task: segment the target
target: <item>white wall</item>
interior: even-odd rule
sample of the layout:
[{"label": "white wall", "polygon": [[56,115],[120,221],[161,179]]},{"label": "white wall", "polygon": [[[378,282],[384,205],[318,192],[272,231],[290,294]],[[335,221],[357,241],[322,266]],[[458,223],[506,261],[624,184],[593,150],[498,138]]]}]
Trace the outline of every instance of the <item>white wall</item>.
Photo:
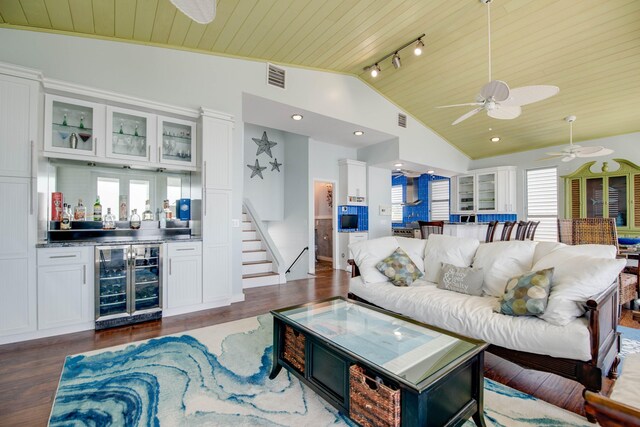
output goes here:
[{"label": "white wall", "polygon": [[623,135],[577,142],[576,143],[583,146],[595,146],[600,145],[614,150],[613,154],[606,156],[594,158],[579,158],[569,162],[563,162],[559,159],[539,161],[537,159],[548,157],[545,152],[561,151],[567,144],[563,145],[477,160],[472,161],[470,168],[475,169],[507,165],[512,166],[517,166],[517,211],[519,219],[525,217],[525,180],[526,170],[555,166],[558,168],[558,199],[559,215],[564,216],[564,181],[561,176],[572,173],[582,165],[590,161],[596,161],[593,170],[599,172],[603,161],[609,162],[610,171],[616,170],[617,166],[611,159],[619,158],[628,160],[640,165],[640,150],[637,146],[640,142],[640,132]]},{"label": "white wall", "polygon": [[[319,181],[314,181],[314,190],[313,194],[314,200],[314,219],[327,219],[332,217],[334,207],[333,188],[333,184]],[[329,196],[329,192],[331,189],[331,196]],[[331,200],[331,205],[329,204],[329,200]]]},{"label": "white wall", "polygon": [[[248,198],[263,221],[282,221],[284,217],[284,186],[287,164],[284,146],[285,132],[251,124],[245,123],[244,128],[244,198]],[[251,138],[262,138],[263,132],[267,133],[268,140],[278,144],[271,148],[272,158],[264,152],[257,156],[258,145]],[[252,171],[247,165],[254,165],[257,158],[261,167],[267,167],[262,173],[263,179],[258,174],[251,178]],[[269,162],[274,162],[276,158],[282,164],[278,173]]]},{"label": "white wall", "polygon": [[[312,198],[309,183],[309,138],[289,133],[283,133],[284,154],[288,161],[286,172],[286,178],[284,182],[284,217],[282,221],[265,222],[268,226],[268,231],[283,258],[286,268],[292,264],[303,248],[307,247],[311,249],[308,232],[310,210],[307,201]],[[293,267],[290,273],[286,275],[287,280],[294,280],[306,278],[309,271],[309,258],[303,254]]]},{"label": "white wall", "polygon": [[[369,239],[392,235],[391,218],[391,189],[392,183],[391,170],[375,167],[368,167],[367,174],[368,179],[366,184],[368,185],[367,192],[369,209]],[[388,207],[388,215],[380,215],[380,206]]]}]

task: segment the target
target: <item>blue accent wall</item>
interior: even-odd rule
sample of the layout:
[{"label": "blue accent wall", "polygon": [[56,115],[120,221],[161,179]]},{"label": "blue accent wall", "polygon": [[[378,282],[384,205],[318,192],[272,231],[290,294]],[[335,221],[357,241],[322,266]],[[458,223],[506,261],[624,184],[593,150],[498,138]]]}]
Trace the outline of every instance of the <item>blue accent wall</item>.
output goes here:
[{"label": "blue accent wall", "polygon": [[[340,205],[338,208],[338,232],[357,232],[368,231],[368,206],[362,206]],[[354,214],[358,216],[358,228],[355,230],[352,229],[344,230],[341,227],[341,217],[346,214],[352,215]]]},{"label": "blue accent wall", "polygon": [[[436,175],[427,174],[423,174],[419,177],[414,179],[414,185],[417,189],[417,197],[423,202],[416,206],[403,206],[403,223],[392,223],[392,227],[404,227],[406,224],[417,221],[429,221],[429,182],[438,180],[449,179],[449,178]],[[392,176],[392,186],[399,185],[403,185],[403,200],[406,200],[406,188],[407,178],[404,176]]]}]

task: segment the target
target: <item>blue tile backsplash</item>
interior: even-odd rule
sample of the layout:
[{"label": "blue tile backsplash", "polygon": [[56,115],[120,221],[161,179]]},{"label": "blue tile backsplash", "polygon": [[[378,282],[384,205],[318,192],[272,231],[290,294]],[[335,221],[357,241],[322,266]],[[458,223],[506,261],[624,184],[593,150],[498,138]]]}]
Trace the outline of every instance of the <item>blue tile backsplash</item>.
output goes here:
[{"label": "blue tile backsplash", "polygon": [[[476,222],[482,222],[497,221],[501,222],[510,221],[517,221],[517,214],[476,214]],[[450,222],[460,222],[461,215],[457,214],[450,214]]]},{"label": "blue tile backsplash", "polygon": [[[419,177],[414,179],[414,185],[417,186],[417,198],[423,201],[419,205],[413,206],[403,206],[403,223],[393,223],[391,227],[403,227],[407,224],[416,221],[429,221],[429,182],[432,181],[446,179],[450,178],[428,174],[424,174]],[[407,180],[405,176],[394,176],[392,179],[392,185],[403,185],[403,200],[406,200],[406,184]]]},{"label": "blue tile backsplash", "polygon": [[[368,231],[368,206],[362,206],[340,205],[338,208],[338,232],[357,232]],[[346,214],[353,215],[358,215],[358,228],[354,230],[355,229],[342,229],[341,224],[342,222],[341,217]]]}]

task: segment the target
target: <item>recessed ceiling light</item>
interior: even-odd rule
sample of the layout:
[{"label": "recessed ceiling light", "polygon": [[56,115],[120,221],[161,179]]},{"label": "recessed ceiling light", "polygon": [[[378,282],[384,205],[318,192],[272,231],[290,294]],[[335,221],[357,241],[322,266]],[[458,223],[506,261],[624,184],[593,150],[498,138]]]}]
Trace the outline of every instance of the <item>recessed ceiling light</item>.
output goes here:
[{"label": "recessed ceiling light", "polygon": [[436,172],[433,170],[429,170],[428,169],[427,174],[433,174]]},{"label": "recessed ceiling light", "polygon": [[496,143],[494,142],[499,142],[501,139],[502,138],[495,136],[497,137],[494,137],[490,138],[490,141]]},{"label": "recessed ceiling light", "polygon": [[397,163],[393,165],[396,167],[400,167],[404,165],[401,163]]},{"label": "recessed ceiling light", "polygon": [[401,171],[401,168],[396,168],[396,171]]},{"label": "recessed ceiling light", "polygon": [[300,114],[294,114],[290,117],[294,120],[299,121],[303,119],[303,116]]},{"label": "recessed ceiling light", "polygon": [[357,136],[361,136],[364,135],[364,131],[358,130],[359,131],[354,131],[353,134]]}]

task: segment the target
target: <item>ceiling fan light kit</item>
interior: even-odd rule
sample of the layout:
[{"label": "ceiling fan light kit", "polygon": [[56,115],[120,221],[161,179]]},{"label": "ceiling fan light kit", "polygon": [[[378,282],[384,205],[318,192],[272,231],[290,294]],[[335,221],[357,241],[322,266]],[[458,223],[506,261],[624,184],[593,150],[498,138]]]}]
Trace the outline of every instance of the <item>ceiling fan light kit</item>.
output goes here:
[{"label": "ceiling fan light kit", "polygon": [[451,124],[456,125],[482,111],[486,111],[487,115],[492,118],[504,120],[509,120],[514,119],[520,116],[522,112],[522,106],[543,100],[555,95],[559,92],[559,88],[555,86],[543,85],[526,86],[513,89],[510,89],[507,83],[501,80],[492,80],[492,73],[491,50],[491,23],[490,6],[491,0],[479,0],[487,6],[488,49],[488,66],[489,82],[484,85],[481,90],[476,102],[441,106],[436,108],[445,108],[463,106],[474,106],[477,107],[461,116]]},{"label": "ceiling fan light kit", "polygon": [[399,69],[401,66],[401,60],[399,52],[415,43],[414,52],[415,56],[420,56],[423,50],[424,44],[422,40],[425,36],[425,34],[421,34],[420,36],[411,40],[392,52],[387,54],[371,65],[364,67],[364,72],[369,71],[372,78],[374,78],[378,76],[381,71],[379,64],[387,58],[392,57],[391,62],[395,69]]}]

